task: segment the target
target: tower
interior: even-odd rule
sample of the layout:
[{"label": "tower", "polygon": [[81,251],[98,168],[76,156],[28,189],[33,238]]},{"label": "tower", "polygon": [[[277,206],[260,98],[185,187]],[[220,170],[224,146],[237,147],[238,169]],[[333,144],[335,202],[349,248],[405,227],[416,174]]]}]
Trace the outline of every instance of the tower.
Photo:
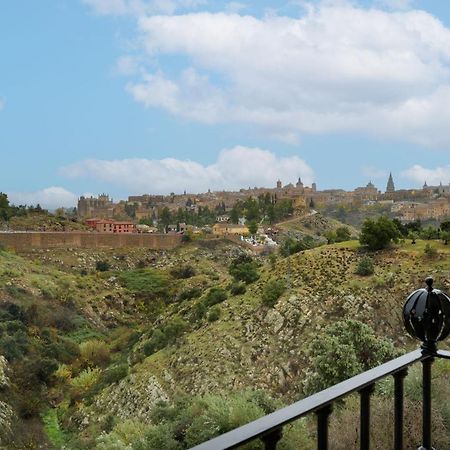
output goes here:
[{"label": "tower", "polygon": [[390,173],[389,176],[388,183],[387,181],[386,193],[391,193],[395,192],[395,187],[392,175],[392,173]]},{"label": "tower", "polygon": [[281,180],[278,180],[276,185],[277,187],[277,189],[281,189],[282,188],[282,184]]},{"label": "tower", "polygon": [[296,182],[296,187],[300,189],[303,189],[304,185],[303,182],[302,182],[300,177],[299,176],[297,183]]}]

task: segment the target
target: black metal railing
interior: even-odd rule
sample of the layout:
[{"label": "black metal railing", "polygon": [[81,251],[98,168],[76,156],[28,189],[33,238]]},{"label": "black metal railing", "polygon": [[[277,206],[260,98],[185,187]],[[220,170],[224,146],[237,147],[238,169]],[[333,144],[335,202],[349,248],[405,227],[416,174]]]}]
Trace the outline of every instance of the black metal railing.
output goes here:
[{"label": "black metal railing", "polygon": [[418,349],[328,388],[293,404],[197,446],[194,450],[210,450],[233,449],[259,438],[263,441],[266,450],[275,450],[282,437],[282,428],[286,425],[311,413],[315,413],[317,417],[317,449],[322,450],[329,449],[328,436],[328,423],[334,402],[355,392],[360,394],[360,449],[365,450],[370,449],[370,399],[375,387],[375,382],[392,375],[394,379],[394,450],[403,450],[404,389],[403,384],[409,366],[417,362],[421,362],[423,370],[423,415],[422,450],[432,450],[431,431],[431,368],[435,358],[443,358],[450,359],[450,351],[439,350],[431,352],[426,349]]}]

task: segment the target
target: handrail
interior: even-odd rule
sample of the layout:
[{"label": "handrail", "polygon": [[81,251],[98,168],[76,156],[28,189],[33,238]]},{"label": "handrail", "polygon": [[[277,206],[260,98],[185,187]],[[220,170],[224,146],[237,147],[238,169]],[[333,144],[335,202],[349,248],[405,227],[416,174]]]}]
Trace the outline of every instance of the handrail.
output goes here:
[{"label": "handrail", "polygon": [[[360,392],[374,385],[376,381],[403,370],[414,363],[432,358],[433,355],[418,349],[353,377],[272,413],[196,446],[191,450],[219,450],[232,449],[282,428],[285,425],[310,413],[320,411],[337,400],[354,392]],[[450,352],[441,350],[434,356],[450,358]]]}]

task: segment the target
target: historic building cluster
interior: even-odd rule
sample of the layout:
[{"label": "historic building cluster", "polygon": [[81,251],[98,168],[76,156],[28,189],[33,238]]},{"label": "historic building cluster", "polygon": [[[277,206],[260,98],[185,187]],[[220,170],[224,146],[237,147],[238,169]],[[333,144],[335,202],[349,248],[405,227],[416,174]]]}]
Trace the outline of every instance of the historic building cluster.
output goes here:
[{"label": "historic building cluster", "polygon": [[[450,216],[450,185],[429,186],[426,181],[421,189],[396,189],[392,174],[390,174],[383,193],[371,182],[364,186],[348,191],[341,189],[318,190],[315,183],[306,187],[299,177],[296,183],[283,184],[281,180],[277,180],[273,188],[254,187],[235,191],[210,191],[198,194],[189,193],[164,195],[147,194],[130,196],[126,199],[115,203],[107,194],[102,194],[97,197],[80,197],[77,210],[78,214],[92,230],[110,233],[155,232],[157,228],[150,225],[139,225],[140,221],[157,225],[162,211],[167,210],[174,213],[181,210],[197,213],[203,208],[207,208],[211,211],[222,210],[216,216],[216,224],[212,228],[212,232],[219,235],[228,234],[243,234],[248,230],[245,223],[231,224],[229,212],[239,200],[244,200],[250,197],[255,198],[268,194],[276,201],[283,199],[291,200],[295,214],[300,215],[314,208],[326,207],[332,205],[368,207],[378,205],[389,207],[393,215],[405,222],[417,220],[441,219]],[[180,232],[180,228],[185,229],[185,224],[166,226],[166,232]]]}]

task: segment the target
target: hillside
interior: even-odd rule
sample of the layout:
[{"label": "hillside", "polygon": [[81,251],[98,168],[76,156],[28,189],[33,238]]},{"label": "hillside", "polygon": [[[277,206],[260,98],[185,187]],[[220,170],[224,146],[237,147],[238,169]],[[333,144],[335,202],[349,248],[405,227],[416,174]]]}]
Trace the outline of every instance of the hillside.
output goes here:
[{"label": "hillside", "polygon": [[359,231],[353,227],[343,223],[336,219],[327,216],[319,212],[314,211],[311,213],[297,217],[278,223],[277,225],[284,233],[291,233],[300,236],[311,236],[316,239],[326,242],[325,235],[330,232],[334,232],[341,227],[348,227],[351,237],[355,238],[359,235]]},{"label": "hillside", "polygon": [[[246,250],[225,241],[191,243],[172,251],[159,252],[142,249],[113,251],[36,251],[18,256],[0,250],[0,311],[2,315],[0,345],[7,360],[0,360],[0,381],[7,378],[0,398],[10,413],[0,420],[0,439],[17,438],[11,448],[59,448],[64,443],[67,448],[109,448],[100,446],[99,435],[116,436],[120,422],[129,421],[143,433],[155,420],[154,413],[161,401],[172,402],[181,396],[210,395],[231,396],[232,392],[260,389],[284,404],[301,398],[312,372],[309,344],[331,324],[346,318],[369,324],[379,336],[390,337],[400,351],[416,346],[403,330],[401,310],[406,294],[421,286],[426,275],[434,275],[437,286],[450,291],[450,246],[432,242],[439,254],[431,259],[424,255],[425,243],[405,244],[372,255],[376,273],[366,277],[355,275],[356,267],[364,255],[355,241],[320,247],[284,258],[267,256],[245,263]],[[249,284],[233,282],[228,268],[238,257],[260,277]],[[269,287],[282,281],[273,307],[261,300],[268,297]],[[106,263],[98,270],[98,262]]]}]

